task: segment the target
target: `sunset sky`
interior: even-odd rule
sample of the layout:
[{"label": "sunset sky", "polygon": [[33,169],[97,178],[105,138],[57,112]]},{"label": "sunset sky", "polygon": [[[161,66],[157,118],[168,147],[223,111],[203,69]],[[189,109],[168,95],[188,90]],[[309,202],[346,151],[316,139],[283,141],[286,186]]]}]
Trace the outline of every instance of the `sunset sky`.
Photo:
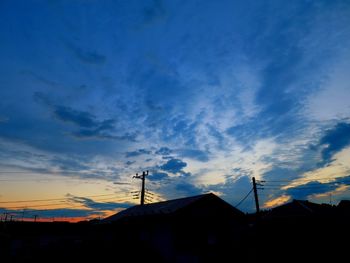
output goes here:
[{"label": "sunset sky", "polygon": [[[337,204],[342,199],[350,199],[350,1],[315,1],[153,0],[67,0],[63,1],[1,0],[0,8],[0,216],[6,212],[29,219],[34,217],[76,220],[106,216],[136,203],[141,181],[131,176],[149,169],[146,185],[152,202],[212,192],[235,206],[251,189],[251,177],[255,177],[266,185],[259,192],[261,207],[268,208],[296,199]],[[245,212],[254,212],[254,196],[250,195],[238,208]]]}]

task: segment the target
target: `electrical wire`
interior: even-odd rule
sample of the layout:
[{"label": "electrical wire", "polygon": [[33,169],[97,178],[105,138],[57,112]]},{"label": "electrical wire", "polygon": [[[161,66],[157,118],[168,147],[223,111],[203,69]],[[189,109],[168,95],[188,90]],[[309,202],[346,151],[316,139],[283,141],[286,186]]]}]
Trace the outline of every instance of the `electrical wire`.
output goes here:
[{"label": "electrical wire", "polygon": [[[29,206],[30,208],[31,209],[27,209],[23,206],[8,207],[4,207],[4,209],[10,210],[8,209],[22,209],[22,211],[18,211],[18,212],[22,212],[24,211],[26,212],[31,210],[36,211],[37,211],[36,207],[46,207],[59,206],[67,204],[67,205],[69,204],[69,200],[64,201],[66,202],[56,203],[46,204],[31,206]],[[112,198],[102,199],[92,200],[95,201],[100,201],[113,200],[116,202],[123,202],[128,201],[131,199],[128,197],[124,197],[126,198]],[[79,206],[84,206],[84,203],[82,202],[74,202],[79,204],[75,205],[69,205],[68,210],[69,208]],[[101,203],[97,202],[94,204],[108,204],[106,203]],[[45,210],[54,210],[52,209],[42,209]],[[68,208],[61,208],[63,209],[67,209]]]},{"label": "electrical wire", "polygon": [[248,196],[252,193],[253,189],[253,187],[242,200],[237,203],[234,207],[236,208],[244,202]]},{"label": "electrical wire", "polygon": [[274,182],[287,183],[299,181],[307,181],[312,182],[312,181],[329,180],[334,180],[343,178],[345,177],[325,177],[321,178],[317,178],[319,179],[315,178],[311,179],[305,178],[298,178],[287,180],[261,180],[267,183],[270,182]]},{"label": "electrical wire", "polygon": [[[41,170],[35,171],[0,171],[0,175],[1,173],[18,174],[36,174],[49,173],[53,174],[68,173],[78,173],[82,174],[87,173],[93,173],[100,172],[109,173],[113,173],[113,171],[107,170],[93,169],[85,171],[83,171],[64,169],[66,170],[54,171],[45,171]],[[31,168],[27,168],[27,169],[31,169]],[[40,169],[41,168],[36,168],[38,169]],[[36,169],[34,168],[32,168],[32,169]],[[24,167],[23,169],[25,169]]]},{"label": "electrical wire", "polygon": [[[46,199],[42,199],[24,200],[20,200],[4,201],[0,201],[0,204],[5,203],[20,203],[33,202],[37,202],[54,201],[65,200],[69,198],[70,197],[66,197],[64,198],[58,198]],[[125,192],[115,192],[111,194],[108,194],[95,195],[87,196],[73,196],[76,197],[85,198],[89,198],[105,196],[110,196],[115,195],[119,193],[124,193],[125,195]]]},{"label": "electrical wire", "polygon": [[[335,186],[333,185],[329,185],[326,184],[322,185],[306,186],[301,186],[289,187],[288,190],[291,189],[293,190],[297,190],[312,189],[322,189],[328,186]],[[287,190],[287,189],[281,189],[283,186],[282,187],[272,186],[264,186],[264,189],[274,189],[283,190]],[[348,186],[350,185],[350,184],[339,183],[339,186],[343,185]]]}]

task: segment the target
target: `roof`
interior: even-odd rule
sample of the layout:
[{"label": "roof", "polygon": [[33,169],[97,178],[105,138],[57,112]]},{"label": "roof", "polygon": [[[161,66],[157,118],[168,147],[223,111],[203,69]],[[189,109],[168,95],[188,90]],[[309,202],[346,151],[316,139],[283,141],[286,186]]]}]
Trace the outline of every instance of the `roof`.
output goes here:
[{"label": "roof", "polygon": [[350,209],[350,200],[341,200],[338,205],[338,208],[345,209]]},{"label": "roof", "polygon": [[173,214],[201,200],[210,199],[216,199],[226,204],[231,209],[236,213],[240,215],[244,214],[239,210],[230,205],[223,200],[212,193],[205,194],[189,197],[177,199],[161,202],[149,204],[141,205],[134,206],[120,212],[105,219],[104,218],[104,222],[109,222],[132,217],[144,216],[161,215],[166,215]]},{"label": "roof", "polygon": [[350,216],[350,200],[341,200],[338,205],[337,208],[338,211],[344,215]]},{"label": "roof", "polygon": [[268,213],[267,217],[274,217],[295,216],[305,216],[327,212],[332,208],[330,205],[324,204],[318,204],[304,200],[297,200],[295,199],[291,202],[272,209],[271,212]]}]

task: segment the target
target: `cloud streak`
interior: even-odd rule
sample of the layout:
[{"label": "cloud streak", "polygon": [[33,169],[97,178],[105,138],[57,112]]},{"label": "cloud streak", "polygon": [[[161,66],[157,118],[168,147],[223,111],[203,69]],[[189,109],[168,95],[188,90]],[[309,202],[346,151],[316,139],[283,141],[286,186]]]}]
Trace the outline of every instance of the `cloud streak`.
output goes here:
[{"label": "cloud streak", "polygon": [[[294,188],[301,187],[303,178],[321,183],[320,178],[347,177],[350,163],[346,156],[349,146],[349,85],[350,7],[343,1],[294,1],[287,4],[275,2],[249,4],[245,1],[220,1],[198,5],[190,1],[185,4],[176,0],[115,3],[111,1],[102,5],[94,1],[85,5],[59,3],[61,13],[54,10],[47,3],[35,4],[24,3],[20,9],[16,3],[8,2],[0,11],[0,16],[8,23],[0,25],[2,34],[0,90],[0,162],[2,171],[9,167],[28,171],[49,172],[56,169],[66,177],[83,176],[111,181],[128,181],[136,172],[148,169],[154,173],[150,180],[155,187],[170,181],[162,193],[169,198],[184,194],[189,195],[211,190],[219,193],[233,204],[245,195],[251,177],[268,180],[288,180]],[[289,192],[285,191],[268,191],[266,201],[283,196],[307,197],[311,192],[299,190]],[[68,170],[81,171],[76,175],[63,172]],[[249,199],[241,208],[250,210]],[[328,191],[336,191],[329,186]]]}]

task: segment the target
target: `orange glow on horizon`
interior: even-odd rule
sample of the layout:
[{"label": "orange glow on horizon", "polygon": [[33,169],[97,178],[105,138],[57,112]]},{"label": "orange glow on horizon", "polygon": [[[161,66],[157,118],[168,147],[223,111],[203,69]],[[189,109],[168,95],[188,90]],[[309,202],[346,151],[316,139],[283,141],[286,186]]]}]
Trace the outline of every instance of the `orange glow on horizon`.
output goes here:
[{"label": "orange glow on horizon", "polygon": [[[54,216],[48,217],[50,216],[40,216],[40,211],[32,211],[30,216],[26,215],[22,216],[23,210],[13,210],[12,213],[8,212],[6,219],[7,221],[11,221],[11,220],[15,221],[32,222],[36,221],[37,222],[67,222],[74,223],[82,221],[88,221],[94,219],[102,219],[110,216],[120,212],[121,211],[125,209],[123,208],[117,208],[119,209],[111,210],[107,210],[101,211],[94,213],[94,210],[86,209],[84,210],[89,211],[91,211],[91,214],[87,216],[73,217],[75,216],[64,216],[64,213],[62,213],[62,216],[57,216],[59,217]],[[0,219],[4,220],[5,216],[3,215]],[[37,214],[37,218],[34,217],[35,214]],[[52,209],[53,213],[56,209]],[[46,210],[46,212],[48,211],[50,210]],[[63,207],[66,208],[68,207]]]},{"label": "orange glow on horizon", "polygon": [[262,207],[267,208],[272,208],[283,204],[287,202],[291,199],[291,197],[287,195],[282,195],[282,196],[275,198],[265,202],[264,206]]}]

